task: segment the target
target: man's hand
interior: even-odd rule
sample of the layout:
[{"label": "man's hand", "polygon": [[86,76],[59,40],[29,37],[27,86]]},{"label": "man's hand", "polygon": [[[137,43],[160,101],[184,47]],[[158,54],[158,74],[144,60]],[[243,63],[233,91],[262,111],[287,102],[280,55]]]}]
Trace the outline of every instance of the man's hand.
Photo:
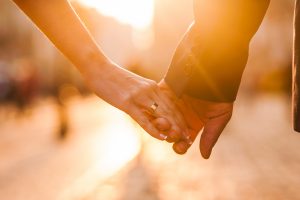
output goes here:
[{"label": "man's hand", "polygon": [[222,132],[231,118],[232,114],[233,107],[233,103],[221,103],[206,101],[190,97],[185,95],[179,100],[172,91],[163,80],[159,85],[162,90],[175,102],[182,113],[188,126],[189,130],[190,138],[189,140],[183,139],[179,141],[174,143],[173,148],[176,153],[180,154],[184,154],[189,148],[195,140],[200,131],[203,129],[200,141],[200,151],[203,158],[208,159],[210,156],[213,148]]}]

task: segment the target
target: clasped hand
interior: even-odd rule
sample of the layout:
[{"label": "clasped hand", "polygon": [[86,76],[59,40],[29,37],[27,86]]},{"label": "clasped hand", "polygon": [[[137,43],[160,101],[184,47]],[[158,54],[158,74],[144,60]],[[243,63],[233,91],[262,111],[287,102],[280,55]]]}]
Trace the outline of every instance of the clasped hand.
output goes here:
[{"label": "clasped hand", "polygon": [[201,100],[184,95],[182,98],[178,98],[167,85],[164,80],[158,84],[152,80],[146,79],[123,69],[118,67],[109,67],[115,70],[107,73],[93,71],[93,74],[88,76],[87,82],[99,97],[121,110],[125,112],[130,116],[148,133],[155,138],[161,140],[165,140],[173,144],[173,148],[176,153],[181,154],[185,154],[203,128],[200,141],[200,150],[201,154],[204,158],[208,159],[214,146],[223,130],[230,119],[232,114],[233,103],[218,103]]}]

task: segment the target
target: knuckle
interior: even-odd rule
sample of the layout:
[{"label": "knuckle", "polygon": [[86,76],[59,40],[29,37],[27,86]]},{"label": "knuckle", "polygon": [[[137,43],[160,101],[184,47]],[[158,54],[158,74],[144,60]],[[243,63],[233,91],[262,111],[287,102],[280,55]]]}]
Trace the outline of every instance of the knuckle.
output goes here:
[{"label": "knuckle", "polygon": [[153,94],[158,87],[155,81],[149,80],[131,89],[129,93],[127,94],[125,99],[124,102],[126,102],[128,104],[136,104],[140,106],[142,106],[146,103],[147,103],[148,98]]},{"label": "knuckle", "polygon": [[132,90],[131,91],[127,96],[126,102],[127,101],[129,103],[139,103],[141,98],[142,96],[143,98],[142,88],[136,88]]}]

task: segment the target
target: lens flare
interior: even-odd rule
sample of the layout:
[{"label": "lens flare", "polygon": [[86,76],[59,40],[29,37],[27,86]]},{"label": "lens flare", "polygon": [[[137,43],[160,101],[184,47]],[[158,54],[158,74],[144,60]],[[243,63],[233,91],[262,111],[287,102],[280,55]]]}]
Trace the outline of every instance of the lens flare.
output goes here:
[{"label": "lens flare", "polygon": [[153,18],[154,8],[154,0],[125,0],[127,1],[121,0],[76,0],[86,6],[94,8],[99,11],[103,15],[112,17],[122,23],[130,25],[136,29],[145,29],[150,26],[151,26]]}]

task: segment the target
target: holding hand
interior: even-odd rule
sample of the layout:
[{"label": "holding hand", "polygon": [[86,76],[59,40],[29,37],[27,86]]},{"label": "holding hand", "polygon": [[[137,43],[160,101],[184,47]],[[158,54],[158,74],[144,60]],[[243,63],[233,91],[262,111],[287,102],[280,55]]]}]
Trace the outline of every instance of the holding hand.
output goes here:
[{"label": "holding hand", "polygon": [[179,108],[184,117],[188,127],[189,131],[190,141],[182,140],[174,143],[173,147],[174,151],[180,154],[184,154],[188,150],[192,143],[196,138],[200,131],[203,129],[200,141],[200,151],[203,158],[208,159],[210,156],[213,148],[222,132],[231,118],[232,114],[233,107],[233,103],[223,103],[206,101],[190,97],[191,96],[184,95],[182,99],[178,99],[172,91],[164,81],[159,84],[161,89],[165,94],[176,101],[176,104]]},{"label": "holding hand", "polygon": [[103,53],[74,11],[68,0],[55,0],[51,1],[33,0],[13,0],[52,42],[78,69],[82,74],[88,84],[97,95],[104,100],[114,106],[126,112],[142,126],[149,134],[158,139],[174,143],[173,147],[176,152],[181,154],[185,153],[195,139],[200,130],[204,129],[201,137],[200,146],[200,150],[204,158],[208,158],[215,143],[231,117],[233,104],[231,103],[217,103],[200,100],[185,96],[181,99],[177,98],[164,82],[160,83],[160,89],[155,82],[141,77],[125,70],[112,63]]},{"label": "holding hand", "polygon": [[182,139],[182,135],[188,135],[188,129],[183,116],[171,99],[163,92],[159,88],[156,82],[139,76],[119,67],[115,64],[108,62],[105,67],[103,64],[98,68],[94,66],[91,73],[85,73],[84,76],[92,90],[101,98],[110,104],[130,115],[142,128],[152,136],[160,140],[166,140],[170,142],[177,142]]},{"label": "holding hand", "polygon": [[181,114],[176,107],[165,94],[160,91],[156,83],[129,72],[119,67],[110,61],[103,53],[75,12],[68,0],[55,0],[51,1],[35,0],[13,0],[52,42],[78,69],[92,90],[101,98],[112,105],[126,112],[142,126],[149,134],[158,139],[163,140],[167,139],[168,141],[175,142],[182,138],[179,136],[187,131],[187,127]]}]

